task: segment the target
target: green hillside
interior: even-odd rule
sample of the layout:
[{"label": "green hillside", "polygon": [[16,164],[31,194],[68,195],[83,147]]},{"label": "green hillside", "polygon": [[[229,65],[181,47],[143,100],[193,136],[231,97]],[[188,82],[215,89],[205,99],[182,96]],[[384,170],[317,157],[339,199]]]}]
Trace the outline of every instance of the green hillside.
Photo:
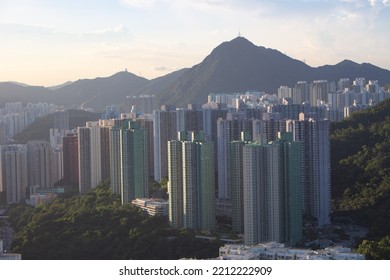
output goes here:
[{"label": "green hillside", "polygon": [[[377,106],[364,111],[357,112],[342,122],[333,124],[331,136],[332,182],[332,194],[334,211],[335,215],[345,215],[353,218],[356,222],[369,228],[367,238],[375,243],[364,242],[361,249],[370,258],[383,258],[390,259],[390,254],[386,255],[368,252],[368,243],[372,248],[389,244],[390,232],[390,113],[390,100],[386,100]],[[383,252],[390,252],[389,250]]]},{"label": "green hillside", "polygon": [[218,256],[218,249],[222,243],[218,241],[208,241],[195,238],[194,232],[173,230],[170,226],[166,217],[149,217],[146,213],[130,204],[122,205],[120,201],[120,197],[111,193],[109,185],[103,183],[92,191],[83,195],[65,199],[58,199],[49,205],[35,208],[24,205],[13,205],[8,212],[11,225],[15,231],[12,251],[22,254],[23,259],[50,260],[87,260],[94,259],[109,260],[136,259],[140,260],[193,258],[204,259]]},{"label": "green hillside", "polygon": [[[19,143],[24,144],[31,140],[50,140],[49,132],[50,128],[53,128],[53,114],[52,114],[36,119],[32,124],[27,127],[20,133],[14,136],[15,143]],[[101,113],[93,113],[85,111],[79,110],[68,110],[69,118],[69,124],[70,128],[76,128],[80,126],[85,126],[86,121],[96,121],[101,117]]]}]

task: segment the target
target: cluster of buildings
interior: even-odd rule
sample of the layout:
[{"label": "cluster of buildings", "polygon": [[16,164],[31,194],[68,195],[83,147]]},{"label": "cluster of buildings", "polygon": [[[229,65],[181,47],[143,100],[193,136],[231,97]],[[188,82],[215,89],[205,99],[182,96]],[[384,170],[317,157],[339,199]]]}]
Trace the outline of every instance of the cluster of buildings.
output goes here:
[{"label": "cluster of buildings", "polygon": [[228,106],[237,108],[244,107],[254,108],[261,107],[268,107],[271,112],[276,113],[283,113],[279,110],[284,110],[284,115],[286,110],[274,105],[290,105],[289,110],[291,114],[296,114],[312,108],[322,117],[332,121],[340,121],[344,118],[350,116],[353,112],[373,106],[381,102],[390,97],[390,92],[386,91],[379,84],[377,80],[372,80],[366,81],[365,78],[357,78],[351,82],[349,78],[342,78],[338,82],[323,80],[316,80],[310,83],[303,81],[298,81],[294,87],[283,86],[279,86],[277,94],[266,94],[263,92],[248,92],[244,94],[239,93],[219,94],[210,94],[208,98],[208,102],[223,103]]},{"label": "cluster of buildings", "polygon": [[216,121],[215,141],[208,140],[204,134],[200,136],[193,132],[189,135],[180,133],[178,139],[168,141],[168,166],[169,218],[173,227],[182,228],[193,228],[204,231],[215,230],[215,214],[232,217],[232,230],[239,234],[244,234],[244,243],[255,244],[266,241],[287,241],[293,243],[301,241],[302,233],[303,215],[316,218],[320,226],[329,224],[330,202],[330,175],[329,120],[305,119],[303,113],[298,120],[281,120],[277,122],[272,120],[240,118],[234,113],[227,113],[225,118],[219,117]]},{"label": "cluster of buildings", "polygon": [[285,86],[281,86],[278,90],[278,97],[283,99],[290,104],[299,104],[308,103],[314,107],[324,107],[326,111],[326,117],[331,121],[339,121],[346,117],[349,117],[351,113],[377,104],[390,97],[390,93],[384,91],[383,87],[380,86],[377,80],[372,80],[366,81],[365,78],[357,78],[351,82],[349,78],[343,78],[337,82],[329,82],[326,80],[316,80],[309,84],[305,81],[300,81],[292,88]]},{"label": "cluster of buildings", "polygon": [[219,255],[218,259],[227,260],[363,260],[366,258],[361,254],[352,252],[350,248],[341,247],[337,246],[333,247],[328,247],[324,249],[318,250],[302,249],[287,247],[283,244],[275,242],[269,242],[267,243],[262,243],[251,246],[227,244],[219,248]]},{"label": "cluster of buildings", "polygon": [[[30,188],[35,204],[44,203],[55,197],[47,194],[62,192],[62,188],[54,188],[55,184],[61,186],[72,185],[78,187],[80,193],[85,193],[94,188],[103,180],[110,179],[112,192],[121,196],[122,203],[132,203],[151,214],[167,214],[172,227],[210,232],[216,230],[216,216],[226,216],[232,219],[232,231],[243,235],[246,246],[269,241],[295,243],[302,241],[303,217],[314,218],[320,227],[330,223],[330,153],[329,132],[330,120],[337,120],[332,112],[353,104],[372,105],[390,96],[374,80],[365,85],[363,79],[357,79],[351,84],[344,78],[337,85],[326,81],[300,82],[292,90],[282,86],[276,95],[254,92],[227,94],[209,94],[208,103],[201,106],[192,104],[185,108],[163,105],[160,110],[152,111],[154,99],[151,95],[129,98],[132,108],[130,113],[120,113],[116,106],[108,106],[106,112],[99,121],[87,122],[85,126],[70,130],[66,111],[54,112],[55,123],[50,133],[50,142],[32,141],[24,145],[2,145],[0,151],[0,191],[6,194],[6,203],[15,203],[25,200],[26,188]],[[149,200],[149,181],[167,179],[169,202]]]},{"label": "cluster of buildings", "polygon": [[58,110],[58,106],[54,104],[42,103],[32,104],[34,103],[29,103],[24,107],[21,102],[14,102],[12,103],[6,103],[4,107],[0,109],[0,145],[5,144],[12,140],[13,136],[17,134],[23,130],[29,125],[34,122],[36,118],[45,116],[54,112]]},{"label": "cluster of buildings", "polygon": [[68,116],[68,111],[58,111],[54,113],[54,126],[59,126],[50,130],[51,141],[36,140],[30,141],[26,144],[4,144],[0,146],[0,192],[4,195],[3,199],[6,204],[17,203],[26,200],[26,193],[33,187],[45,189],[49,189],[53,188],[56,182],[60,181],[63,177],[63,154],[61,145],[59,143],[60,135],[53,137],[59,130],[65,131],[65,128],[60,127],[63,121],[68,122],[64,125],[69,129]]}]

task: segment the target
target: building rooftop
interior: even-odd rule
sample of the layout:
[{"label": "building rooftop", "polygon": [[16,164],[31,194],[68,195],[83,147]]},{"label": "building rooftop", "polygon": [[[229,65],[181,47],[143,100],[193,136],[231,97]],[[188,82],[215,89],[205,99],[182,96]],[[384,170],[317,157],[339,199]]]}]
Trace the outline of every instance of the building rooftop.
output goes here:
[{"label": "building rooftop", "polygon": [[363,254],[353,253],[351,249],[339,246],[330,247],[316,251],[308,249],[304,249],[287,247],[283,244],[275,242],[268,242],[250,246],[234,244],[227,244],[219,248],[219,259],[230,260],[273,260],[364,260],[365,258]]},{"label": "building rooftop", "polygon": [[168,210],[169,204],[167,200],[155,198],[138,198],[133,200],[132,201],[132,205],[133,205],[140,208],[146,212],[151,216],[160,215],[168,215]]}]

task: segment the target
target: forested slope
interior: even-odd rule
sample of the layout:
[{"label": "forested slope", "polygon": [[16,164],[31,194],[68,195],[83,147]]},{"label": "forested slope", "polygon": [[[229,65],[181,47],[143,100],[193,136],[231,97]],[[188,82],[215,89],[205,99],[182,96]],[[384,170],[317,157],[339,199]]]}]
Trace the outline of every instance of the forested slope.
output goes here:
[{"label": "forested slope", "polygon": [[[379,244],[390,244],[390,119],[390,100],[386,100],[377,106],[363,111],[357,112],[342,122],[333,124],[331,136],[332,180],[332,194],[334,210],[336,215],[347,215],[353,218],[356,222],[370,228],[366,238],[377,243],[369,245],[373,248]],[[390,250],[382,250],[383,254],[369,253],[365,247],[369,242],[365,241],[361,247],[370,258],[385,258],[390,259]]]},{"label": "forested slope", "polygon": [[58,199],[53,203],[47,206],[34,208],[23,205],[13,206],[9,211],[10,221],[15,231],[13,246],[13,252],[21,253],[23,259],[35,259],[44,260],[48,259],[77,260],[100,259],[118,260],[123,259],[166,259],[193,258],[209,258],[218,256],[218,250],[221,243],[216,241],[208,241],[196,239],[194,233],[171,229],[166,217],[150,217],[139,209],[129,204],[122,205],[118,196],[112,194],[108,186],[103,184],[94,190],[84,195],[66,199]]}]

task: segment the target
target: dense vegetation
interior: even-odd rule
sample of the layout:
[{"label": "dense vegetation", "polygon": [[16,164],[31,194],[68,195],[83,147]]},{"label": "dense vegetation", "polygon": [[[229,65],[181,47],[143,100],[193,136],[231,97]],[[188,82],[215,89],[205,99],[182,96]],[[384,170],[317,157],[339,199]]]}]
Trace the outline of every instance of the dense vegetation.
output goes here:
[{"label": "dense vegetation", "polygon": [[60,198],[50,205],[34,208],[23,205],[12,206],[9,211],[10,222],[15,231],[12,252],[22,253],[23,259],[111,259],[115,260],[124,259],[166,259],[193,258],[209,258],[218,256],[219,242],[196,239],[192,232],[174,230],[170,228],[166,217],[150,217],[139,209],[130,205],[121,205],[119,197],[111,193],[109,186],[102,184],[94,190],[84,195],[65,199]]},{"label": "dense vegetation", "polygon": [[367,259],[382,260],[380,259],[389,260],[390,258],[390,235],[388,235],[383,238],[379,239],[378,241],[364,240],[363,241],[360,245],[358,249],[360,253],[364,254]]},{"label": "dense vegetation", "polygon": [[[351,217],[359,224],[366,225],[369,229],[366,241],[361,242],[359,250],[367,254],[368,258],[381,258],[390,259],[389,249],[377,248],[390,244],[390,131],[390,100],[386,100],[377,106],[363,111],[357,112],[342,122],[333,124],[331,136],[332,180],[332,196],[336,215],[345,215]],[[372,249],[377,249],[374,253],[368,251]]]}]

